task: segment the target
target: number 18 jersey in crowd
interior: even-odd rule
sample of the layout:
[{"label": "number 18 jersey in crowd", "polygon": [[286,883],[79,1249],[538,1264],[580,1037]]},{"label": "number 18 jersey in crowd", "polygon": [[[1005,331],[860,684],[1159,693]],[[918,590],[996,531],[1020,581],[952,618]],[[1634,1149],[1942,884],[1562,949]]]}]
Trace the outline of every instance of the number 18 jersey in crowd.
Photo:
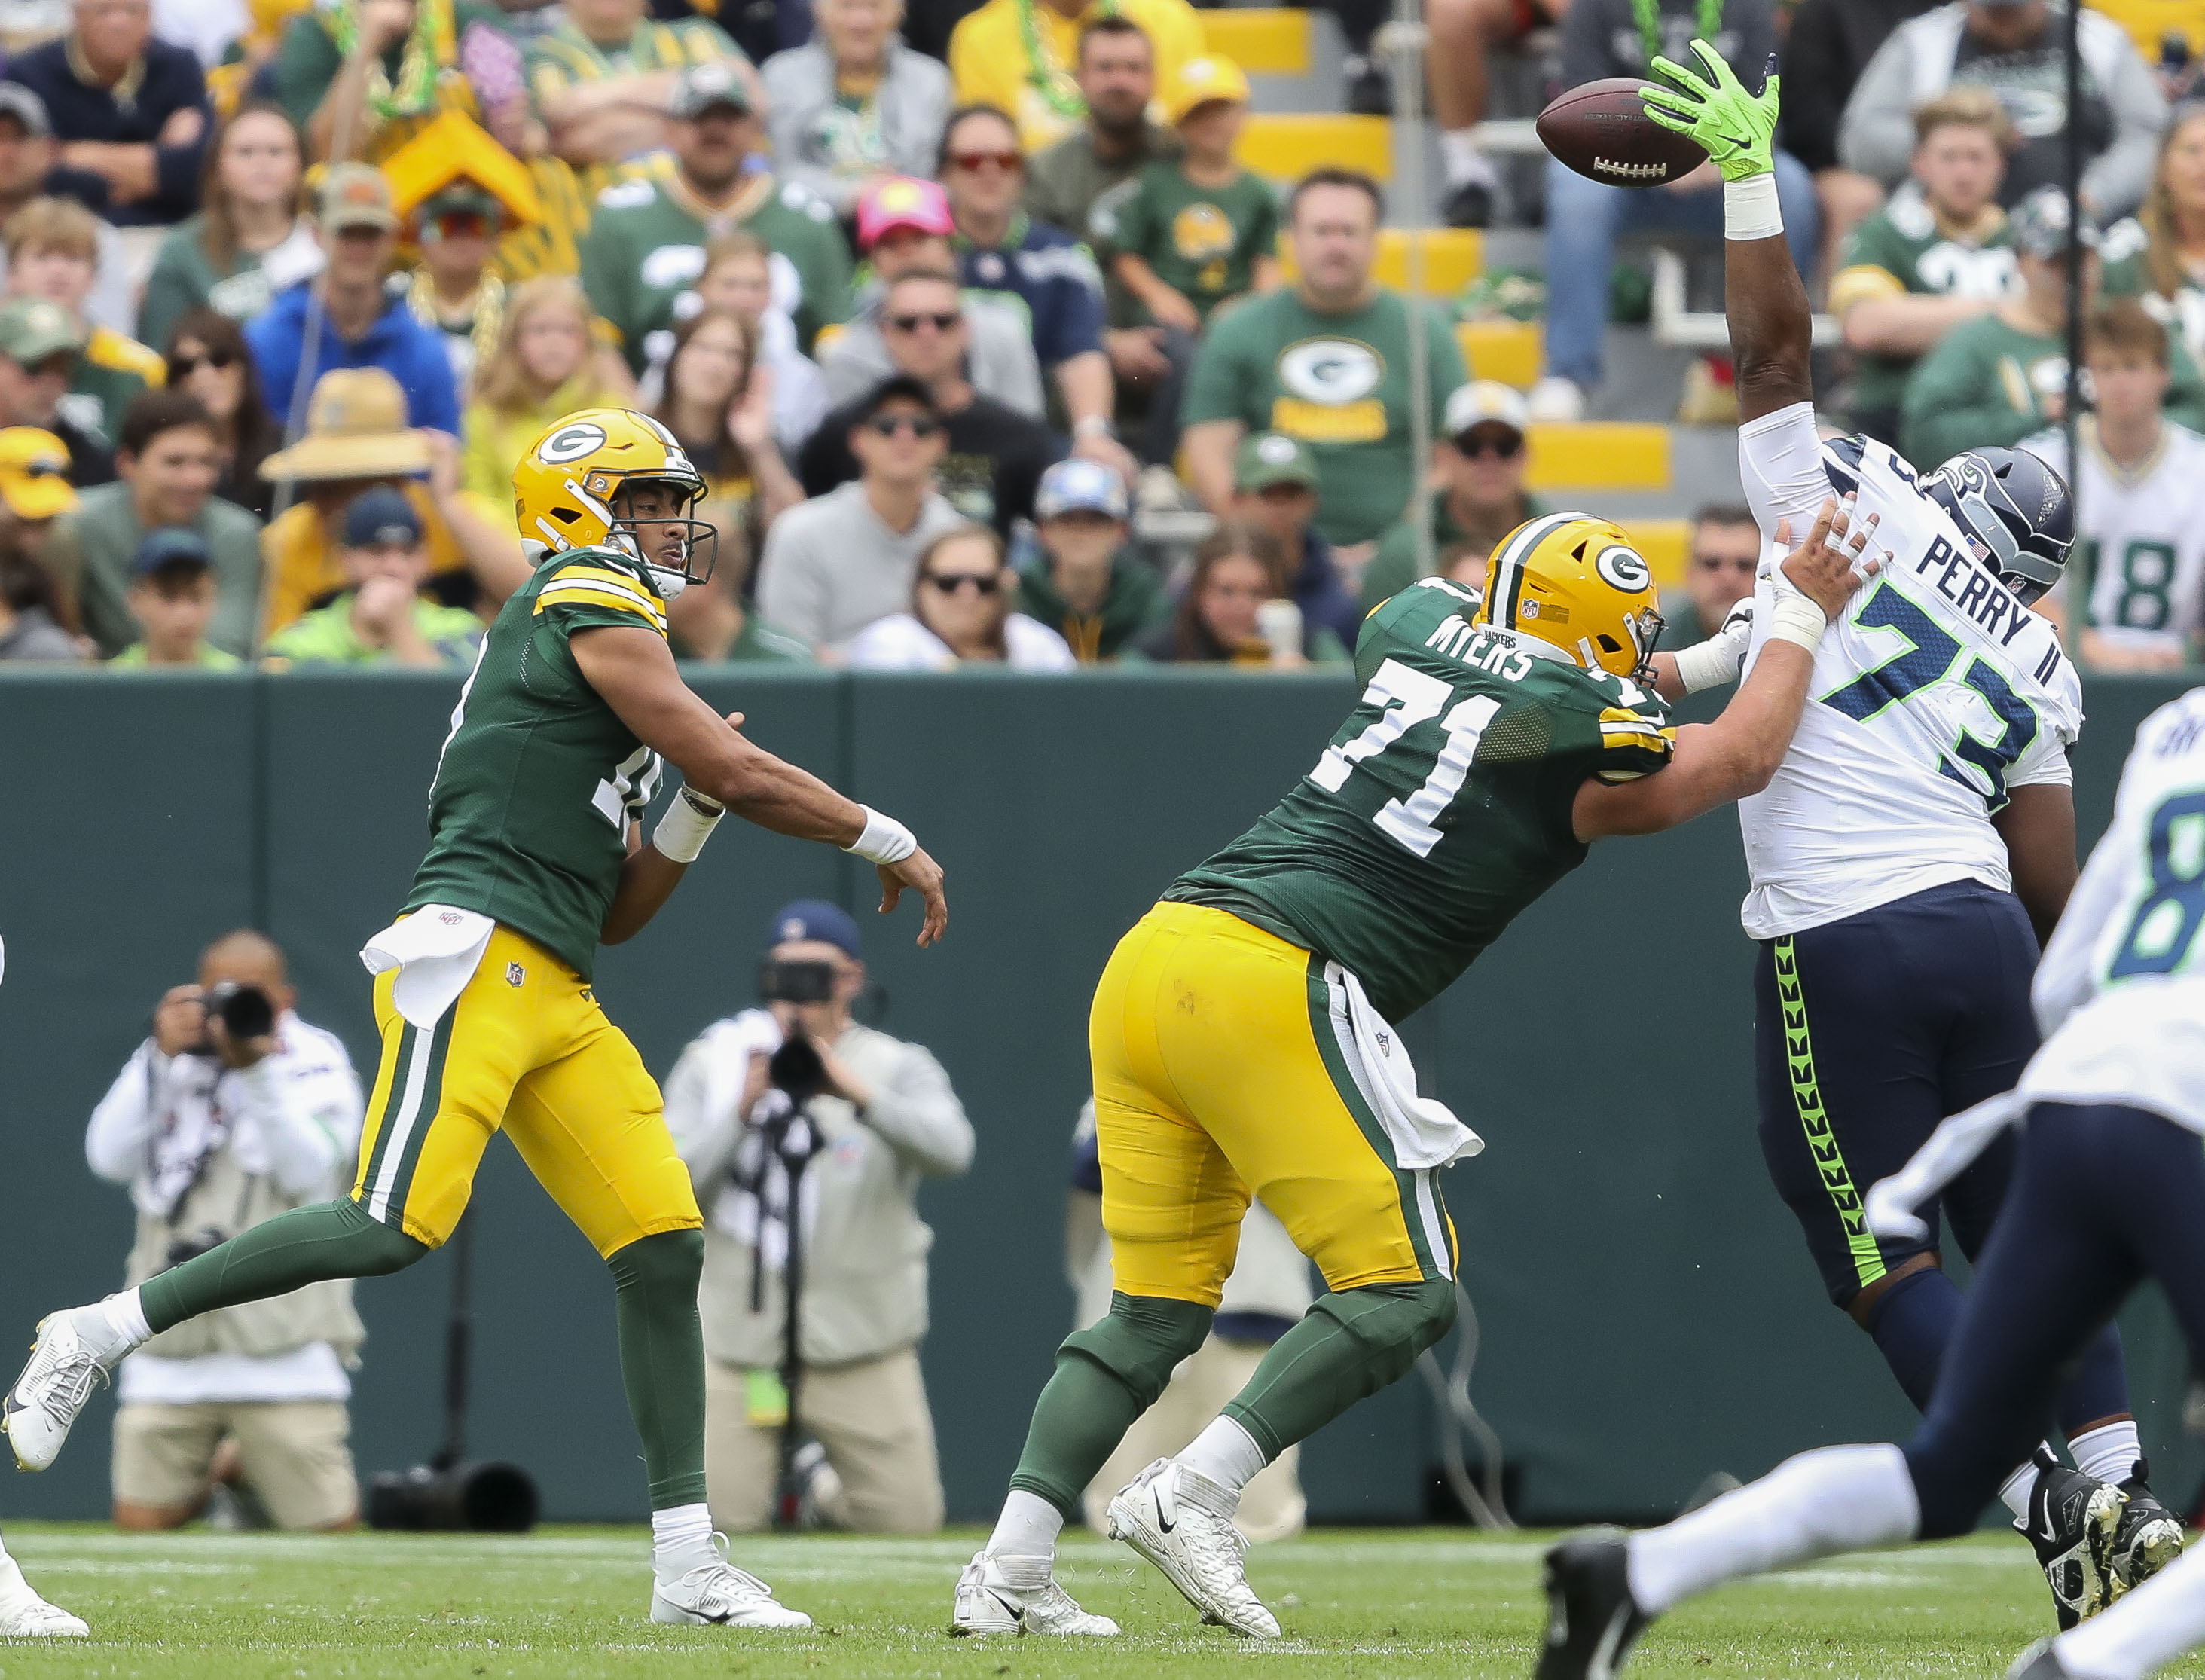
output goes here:
[{"label": "number 18 jersey in crowd", "polygon": [[[2006,846],[1989,820],[2017,786],[2071,781],[2066,751],[2083,724],[2079,683],[2051,625],[2029,610],[1974,554],[1944,509],[1917,490],[1915,471],[1887,446],[1856,435],[1822,442],[1808,405],[1796,405],[1740,428],[1739,448],[1746,492],[1768,545],[1757,590],[1759,625],[1768,625],[1780,520],[1802,537],[1828,496],[1857,495],[1857,516],[1880,515],[1870,552],[1891,551],[1881,574],[1857,594],[1821,642],[1799,728],[1771,785],[1739,804],[1751,886],[1741,917],[1748,935],[1764,941],[1822,925],[1947,882],[1973,879],[2001,892],[2012,887]],[[1747,668],[1767,637],[1757,629]]]}]

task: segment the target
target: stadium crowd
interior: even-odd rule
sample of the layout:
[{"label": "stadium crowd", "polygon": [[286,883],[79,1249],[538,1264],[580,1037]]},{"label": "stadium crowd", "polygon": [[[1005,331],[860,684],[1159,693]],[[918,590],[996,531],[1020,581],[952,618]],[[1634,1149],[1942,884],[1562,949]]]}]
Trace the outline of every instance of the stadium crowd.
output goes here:
[{"label": "stadium crowd", "polygon": [[[1382,191],[1352,171],[1318,168],[1281,194],[1238,160],[1251,86],[1185,0],[953,0],[907,19],[897,0],[818,0],[748,46],[681,0],[324,0],[185,13],[140,0],[77,0],[7,44],[0,112],[0,658],[161,665],[461,664],[531,562],[509,509],[512,463],[552,419],[598,402],[652,412],[701,467],[722,545],[714,579],[672,606],[672,639],[684,657],[939,668],[973,661],[1048,670],[1114,659],[1294,666],[1343,660],[1366,608],[1417,575],[1412,504],[1430,496],[1437,569],[1475,583],[1497,537],[1535,509],[1524,472],[1537,425],[1579,419],[1599,395],[1618,237],[1718,232],[1720,193],[1708,173],[1637,193],[1545,167],[1546,288],[1544,372],[1527,394],[1471,375],[1448,323],[1376,281]],[[1795,258],[1844,338],[1826,382],[1833,419],[1889,441],[1925,467],[1965,446],[2043,438],[2065,415],[2065,252],[2083,245],[2089,315],[2084,561],[2079,650],[2106,667],[2187,662],[2205,629],[2205,556],[2185,518],[2205,401],[2205,108],[2189,104],[2196,9],[2119,0],[2083,18],[2083,224],[2056,193],[2065,113],[2059,15],[2046,1],[1430,0],[1442,220],[1482,226],[1508,210],[1503,178],[1478,147],[1492,51],[1528,52],[1547,92],[1643,67],[1703,34],[1749,76],[1774,52],[1792,67],[1778,181]],[[1671,641],[1703,629],[1692,585],[1726,570],[1721,508],[1696,520]],[[1413,460],[1407,367],[1418,333],[1429,364],[1434,459]],[[1209,515],[1204,543],[1159,548],[1141,533],[1152,513]],[[1725,369],[1711,360],[1686,394],[1719,418]],[[1384,104],[1361,57],[1348,66],[1352,105]],[[1368,25],[1339,8],[1358,51]]]}]

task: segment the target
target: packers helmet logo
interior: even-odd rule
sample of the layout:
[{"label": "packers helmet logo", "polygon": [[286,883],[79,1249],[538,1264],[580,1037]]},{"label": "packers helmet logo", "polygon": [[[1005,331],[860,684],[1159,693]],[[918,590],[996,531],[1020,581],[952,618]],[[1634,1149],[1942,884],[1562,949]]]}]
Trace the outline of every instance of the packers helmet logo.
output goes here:
[{"label": "packers helmet logo", "polygon": [[1181,259],[1199,263],[1230,253],[1235,239],[1231,223],[1215,205],[1204,202],[1188,205],[1173,220],[1172,234],[1175,250]]},{"label": "packers helmet logo", "polygon": [[1625,593],[1635,594],[1643,591],[1650,584],[1650,571],[1644,559],[1631,548],[1613,544],[1603,549],[1595,559],[1594,568],[1596,575],[1613,587]]},{"label": "packers helmet logo", "polygon": [[551,465],[564,465],[576,460],[604,447],[608,440],[605,430],[593,422],[579,422],[561,428],[544,439],[538,451],[538,458]]},{"label": "packers helmet logo", "polygon": [[1338,339],[1307,340],[1289,347],[1279,359],[1276,372],[1280,384],[1304,401],[1330,407],[1346,406],[1369,395],[1382,381],[1385,371],[1383,361],[1371,347],[1358,341]]}]

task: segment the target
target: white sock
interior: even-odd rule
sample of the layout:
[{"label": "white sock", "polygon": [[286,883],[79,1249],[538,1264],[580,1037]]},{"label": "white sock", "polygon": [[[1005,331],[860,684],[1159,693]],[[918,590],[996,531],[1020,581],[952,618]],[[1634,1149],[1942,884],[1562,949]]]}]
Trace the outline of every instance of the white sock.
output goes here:
[{"label": "white sock", "polygon": [[133,1351],[151,1339],[152,1333],[146,1316],[140,1290],[134,1286],[108,1297],[101,1303],[109,1324],[124,1345],[118,1351],[116,1357]]},{"label": "white sock", "polygon": [[2012,1513],[2018,1522],[2025,1522],[2028,1517],[2030,1503],[2039,1473],[2035,1462],[2029,1462],[2018,1468],[2000,1487],[1998,1497]]},{"label": "white sock", "polygon": [[1721,1582],[1824,1556],[1911,1540],[1919,1528],[1918,1502],[1903,1455],[1895,1445],[1839,1446],[1801,1454],[1780,1464],[1771,1473],[1661,1529],[1632,1536],[1629,1543],[1627,1582],[1640,1609],[1655,1615]]},{"label": "white sock", "polygon": [[1180,1463],[1236,1496],[1267,1463],[1262,1450],[1243,1426],[1229,1417],[1220,1416],[1213,1420],[1177,1457]]},{"label": "white sock", "polygon": [[2132,1419],[2113,1422],[2069,1439],[2069,1449],[2077,1469],[2083,1474],[2102,1481],[2117,1484],[2131,1477],[2142,1454],[2137,1428]]},{"label": "white sock", "polygon": [[2084,1680],[2138,1680],[2205,1643],[2205,1547],[2188,1553],[2097,1616],[2055,1638],[2053,1649],[2065,1671]]},{"label": "white sock", "polygon": [[718,1554],[712,1543],[713,1530],[708,1505],[699,1502],[656,1511],[652,1513],[653,1564],[657,1577],[663,1582],[675,1582],[692,1570],[716,1561]]},{"label": "white sock", "polygon": [[1442,131],[1439,137],[1445,180],[1450,187],[1475,183],[1492,187],[1497,179],[1493,166],[1478,148],[1471,128]]},{"label": "white sock", "polygon": [[1053,1558],[1055,1543],[1065,1517],[1049,1500],[1023,1490],[1013,1489],[1008,1492],[1001,1513],[984,1549],[991,1555]]}]

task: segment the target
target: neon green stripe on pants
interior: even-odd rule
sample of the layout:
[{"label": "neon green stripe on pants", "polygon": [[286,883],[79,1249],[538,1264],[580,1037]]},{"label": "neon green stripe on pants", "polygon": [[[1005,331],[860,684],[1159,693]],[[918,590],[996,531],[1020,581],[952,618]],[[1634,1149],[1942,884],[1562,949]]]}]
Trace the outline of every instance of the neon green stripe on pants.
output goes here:
[{"label": "neon green stripe on pants", "polygon": [[1867,1227],[1862,1196],[1854,1184],[1821,1098],[1792,937],[1784,935],[1773,942],[1772,952],[1789,1083],[1797,1112],[1823,1184],[1845,1232],[1859,1284],[1864,1289],[1887,1273],[1875,1238]]}]

